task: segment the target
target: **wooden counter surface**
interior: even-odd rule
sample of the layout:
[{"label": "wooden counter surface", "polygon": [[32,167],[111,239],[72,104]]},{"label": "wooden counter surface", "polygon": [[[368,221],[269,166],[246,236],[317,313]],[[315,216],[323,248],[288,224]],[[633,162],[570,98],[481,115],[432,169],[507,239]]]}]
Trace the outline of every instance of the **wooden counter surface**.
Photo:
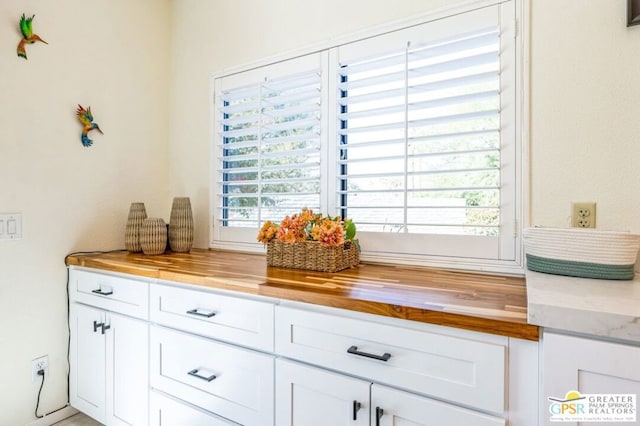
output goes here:
[{"label": "wooden counter surface", "polygon": [[156,256],[129,253],[125,251],[67,256],[66,264],[172,281],[339,308],[531,340],[539,340],[539,327],[527,323],[527,304],[525,280],[519,277],[497,276],[406,266],[371,264],[361,264],[354,268],[334,273],[267,267],[265,257],[261,255],[212,250],[194,249],[189,253],[168,253]]}]

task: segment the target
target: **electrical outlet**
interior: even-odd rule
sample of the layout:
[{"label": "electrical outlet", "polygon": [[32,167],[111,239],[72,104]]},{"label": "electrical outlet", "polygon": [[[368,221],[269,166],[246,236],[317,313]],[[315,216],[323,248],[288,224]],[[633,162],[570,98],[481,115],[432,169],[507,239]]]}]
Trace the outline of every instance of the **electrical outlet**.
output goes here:
[{"label": "electrical outlet", "polygon": [[44,370],[45,374],[48,374],[48,355],[46,355],[33,360],[32,361],[32,382],[34,382],[42,379],[40,375],[39,376],[37,371]]},{"label": "electrical outlet", "polygon": [[589,228],[596,228],[596,202],[573,202],[572,205],[572,227]]}]

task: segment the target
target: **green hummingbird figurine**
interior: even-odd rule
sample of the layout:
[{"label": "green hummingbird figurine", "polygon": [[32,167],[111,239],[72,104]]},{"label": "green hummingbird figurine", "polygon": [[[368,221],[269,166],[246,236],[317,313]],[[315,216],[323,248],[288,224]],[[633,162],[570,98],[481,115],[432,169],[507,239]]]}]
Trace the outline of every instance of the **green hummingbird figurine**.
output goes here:
[{"label": "green hummingbird figurine", "polygon": [[20,28],[23,38],[19,43],[17,49],[17,55],[22,58],[27,59],[26,49],[25,48],[26,44],[32,44],[38,41],[43,43],[48,44],[47,42],[42,39],[36,34],[33,33],[32,24],[35,15],[28,18],[23,14],[20,20]]}]

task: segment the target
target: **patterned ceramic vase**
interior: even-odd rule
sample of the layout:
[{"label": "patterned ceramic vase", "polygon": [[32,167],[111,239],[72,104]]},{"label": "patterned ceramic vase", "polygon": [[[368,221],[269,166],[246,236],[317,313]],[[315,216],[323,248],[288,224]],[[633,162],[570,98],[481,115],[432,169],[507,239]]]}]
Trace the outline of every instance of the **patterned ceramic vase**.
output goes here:
[{"label": "patterned ceramic vase", "polygon": [[169,228],[169,244],[173,252],[189,252],[192,248],[194,237],[194,220],[189,197],[175,197],[173,201],[170,217]]},{"label": "patterned ceramic vase", "polygon": [[142,248],[140,244],[140,230],[143,222],[147,217],[147,215],[144,203],[140,202],[131,203],[125,230],[125,249],[133,253],[142,251]]},{"label": "patterned ceramic vase", "polygon": [[156,255],[164,253],[167,242],[167,230],[165,222],[160,218],[148,218],[143,221],[140,233],[140,243],[143,253],[147,255]]}]

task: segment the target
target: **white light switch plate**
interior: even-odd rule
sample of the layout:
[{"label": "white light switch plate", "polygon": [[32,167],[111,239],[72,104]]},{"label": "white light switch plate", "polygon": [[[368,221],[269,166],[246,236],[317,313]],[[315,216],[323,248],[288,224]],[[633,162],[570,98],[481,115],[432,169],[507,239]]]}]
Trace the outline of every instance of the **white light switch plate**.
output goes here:
[{"label": "white light switch plate", "polygon": [[22,238],[22,218],[21,213],[10,213],[8,214],[0,214],[0,240],[17,240]]}]

